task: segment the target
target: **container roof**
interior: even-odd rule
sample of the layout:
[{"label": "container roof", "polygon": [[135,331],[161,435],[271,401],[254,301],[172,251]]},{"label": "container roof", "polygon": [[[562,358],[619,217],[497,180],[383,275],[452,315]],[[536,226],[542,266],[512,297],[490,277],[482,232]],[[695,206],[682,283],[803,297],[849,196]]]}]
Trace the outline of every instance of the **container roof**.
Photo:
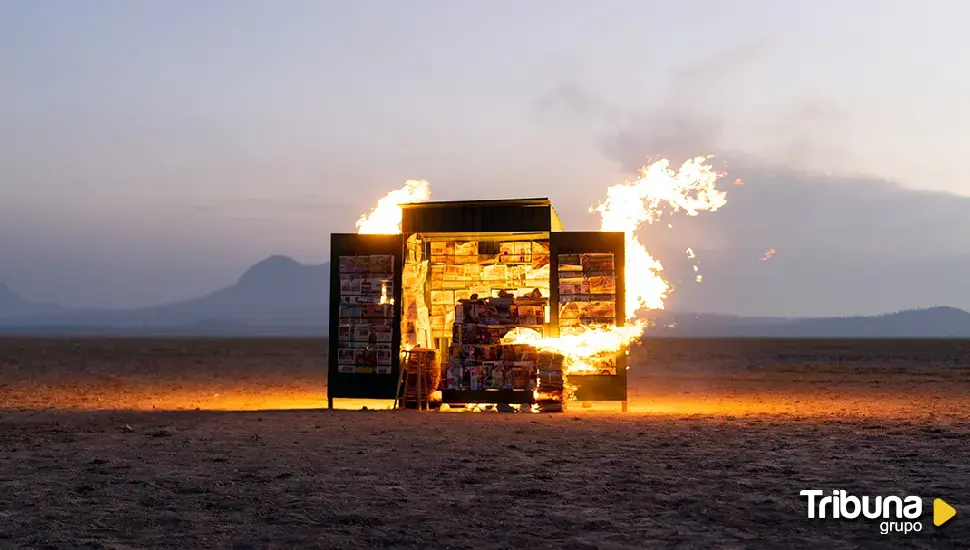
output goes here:
[{"label": "container roof", "polygon": [[430,201],[399,204],[400,208],[423,208],[474,207],[481,206],[485,207],[496,206],[551,206],[551,201],[547,198],[522,198],[518,199],[487,199],[452,201]]},{"label": "container roof", "polygon": [[434,201],[402,204],[402,228],[404,233],[501,232],[558,232],[563,230],[561,222],[548,198],[522,198],[515,199],[448,201]]}]

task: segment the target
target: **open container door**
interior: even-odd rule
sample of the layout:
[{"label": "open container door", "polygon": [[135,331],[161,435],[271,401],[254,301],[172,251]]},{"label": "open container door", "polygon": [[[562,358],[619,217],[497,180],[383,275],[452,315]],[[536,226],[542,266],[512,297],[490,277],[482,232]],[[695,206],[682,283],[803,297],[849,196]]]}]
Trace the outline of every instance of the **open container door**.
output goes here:
[{"label": "open container door", "polygon": [[400,369],[400,338],[401,277],[403,264],[403,244],[401,235],[355,234],[331,234],[331,270],[328,379],[328,404],[332,410],[334,398],[395,400]]},{"label": "open container door", "polygon": [[[550,235],[551,270],[553,279],[550,283],[552,308],[550,314],[550,330],[566,335],[571,331],[581,331],[583,327],[599,324],[624,325],[626,320],[624,279],[625,253],[625,235],[620,232],[555,232]],[[589,369],[578,373],[570,370],[567,383],[575,387],[575,399],[582,402],[597,401],[620,401],[626,411],[627,391],[627,357],[625,351],[619,351],[604,362],[592,362]]]}]

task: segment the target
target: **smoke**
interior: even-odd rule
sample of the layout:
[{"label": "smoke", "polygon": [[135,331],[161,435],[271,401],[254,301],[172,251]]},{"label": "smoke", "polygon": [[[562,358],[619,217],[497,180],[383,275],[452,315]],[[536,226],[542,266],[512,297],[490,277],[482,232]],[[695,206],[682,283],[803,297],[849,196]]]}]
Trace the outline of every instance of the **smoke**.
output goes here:
[{"label": "smoke", "polygon": [[[970,307],[970,292],[952,277],[970,267],[970,246],[959,237],[970,231],[970,221],[960,214],[970,201],[950,194],[913,191],[881,178],[844,175],[839,165],[852,154],[847,140],[850,115],[834,102],[807,89],[798,90],[794,100],[772,104],[757,104],[771,94],[737,95],[738,82],[768,86],[783,81],[795,82],[794,69],[770,63],[776,44],[764,40],[723,52],[668,73],[662,92],[652,103],[631,108],[606,98],[593,87],[566,80],[555,85],[537,100],[536,108],[546,121],[569,126],[568,131],[589,133],[591,143],[630,174],[654,158],[666,157],[675,165],[697,154],[715,154],[714,165],[729,172],[725,185],[739,176],[746,185],[728,187],[728,204],[717,216],[677,219],[671,231],[663,223],[641,228],[641,239],[662,265],[675,290],[666,302],[670,309],[748,315],[850,315],[941,304]],[[704,284],[694,284],[693,263],[700,262]],[[773,248],[780,252],[768,261],[759,261]],[[687,258],[682,252],[692,246],[698,258]]]},{"label": "smoke", "polygon": [[567,120],[591,131],[595,144],[606,157],[617,162],[625,172],[633,172],[652,159],[667,158],[675,166],[699,154],[714,154],[722,160],[761,165],[781,165],[789,168],[808,169],[831,166],[844,158],[845,143],[831,138],[847,119],[847,114],[832,101],[805,90],[802,98],[783,106],[751,105],[750,97],[732,97],[736,84],[755,82],[768,84],[789,79],[790,74],[761,71],[759,62],[769,61],[776,43],[763,39],[722,51],[671,71],[658,102],[635,109],[625,108],[597,94],[595,90],[567,80],[553,86],[537,99],[537,110],[544,122]]},{"label": "smoke", "polygon": [[644,156],[668,158],[675,166],[698,154],[723,154],[727,152],[720,144],[729,120],[719,97],[734,79],[742,78],[753,63],[767,55],[767,44],[762,40],[724,51],[700,60],[672,72],[669,83],[661,103],[643,113],[634,114],[626,124],[600,139],[600,147],[608,157],[618,161],[625,170],[634,169],[643,163]]}]

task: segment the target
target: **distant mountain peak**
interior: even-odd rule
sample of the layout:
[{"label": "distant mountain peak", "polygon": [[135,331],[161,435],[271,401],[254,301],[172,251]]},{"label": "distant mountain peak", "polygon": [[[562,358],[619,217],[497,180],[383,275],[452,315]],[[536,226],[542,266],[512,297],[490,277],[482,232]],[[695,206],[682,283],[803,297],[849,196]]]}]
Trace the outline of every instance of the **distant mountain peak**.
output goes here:
[{"label": "distant mountain peak", "polygon": [[924,307],[912,309],[902,310],[895,313],[886,315],[888,316],[919,318],[958,319],[962,319],[970,317],[970,313],[962,309],[949,306],[934,306],[930,307]]},{"label": "distant mountain peak", "polygon": [[21,298],[20,296],[7,286],[0,280],[0,296],[15,297],[19,299]]},{"label": "distant mountain peak", "polygon": [[305,266],[290,257],[282,255],[273,255],[255,264],[245,271],[239,280],[240,285],[250,282],[264,280],[274,280],[281,276],[285,276],[301,269]]},{"label": "distant mountain peak", "polygon": [[920,311],[951,312],[968,313],[964,310],[956,307],[940,305],[935,306],[927,307],[922,307],[911,310],[903,310],[903,312],[914,311]]},{"label": "distant mountain peak", "polygon": [[277,255],[272,255],[261,261],[253,265],[250,269],[278,266],[302,266],[299,262],[285,255],[275,254]]},{"label": "distant mountain peak", "polygon": [[0,281],[0,313],[6,312],[30,306],[30,302],[15,292],[3,283]]},{"label": "distant mountain peak", "polygon": [[275,254],[266,258],[263,262],[285,262],[295,264],[300,263],[288,256],[281,254]]}]

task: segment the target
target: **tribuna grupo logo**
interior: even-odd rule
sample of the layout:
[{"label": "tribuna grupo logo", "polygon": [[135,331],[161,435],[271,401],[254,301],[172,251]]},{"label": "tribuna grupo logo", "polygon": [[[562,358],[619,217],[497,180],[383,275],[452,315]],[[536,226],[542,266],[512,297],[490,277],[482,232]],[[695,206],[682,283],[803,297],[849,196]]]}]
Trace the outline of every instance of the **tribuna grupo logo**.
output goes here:
[{"label": "tribuna grupo logo", "polygon": [[[849,495],[845,490],[832,490],[830,494],[820,489],[801,490],[800,495],[807,498],[807,518],[812,519],[852,519],[863,518],[880,521],[880,533],[885,534],[893,532],[903,533],[920,532],[924,526],[919,519],[923,513],[923,498],[916,496],[860,496]],[[956,511],[948,504],[938,497],[933,503],[934,524],[938,527],[956,515]]]}]

